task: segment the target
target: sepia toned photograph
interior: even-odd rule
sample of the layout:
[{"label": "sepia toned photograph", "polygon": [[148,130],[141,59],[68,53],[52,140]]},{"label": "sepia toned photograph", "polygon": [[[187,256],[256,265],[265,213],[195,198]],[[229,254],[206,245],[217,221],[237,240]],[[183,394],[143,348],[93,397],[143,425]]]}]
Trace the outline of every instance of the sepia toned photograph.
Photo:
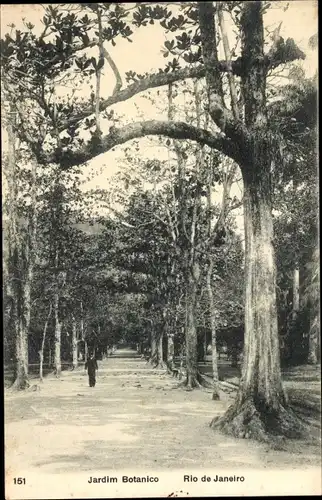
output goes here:
[{"label": "sepia toned photograph", "polygon": [[321,371],[318,128],[318,39],[317,0],[182,2],[1,4],[2,241],[3,287],[4,459],[6,500],[31,500],[194,497],[321,495]]}]

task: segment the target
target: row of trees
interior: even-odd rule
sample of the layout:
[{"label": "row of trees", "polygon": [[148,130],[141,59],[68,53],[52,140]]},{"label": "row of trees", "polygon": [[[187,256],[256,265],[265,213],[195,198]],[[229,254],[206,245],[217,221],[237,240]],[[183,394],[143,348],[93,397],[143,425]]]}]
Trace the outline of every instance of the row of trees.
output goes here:
[{"label": "row of trees", "polygon": [[[99,309],[103,324],[96,323],[96,332],[106,330],[109,314],[104,307],[104,293],[132,286],[140,291],[132,300],[139,301],[147,313],[141,318],[150,323],[152,362],[162,362],[162,335],[174,333],[180,339],[180,324],[184,325],[188,388],[200,383],[197,367],[197,318],[200,310],[206,313],[213,340],[214,398],[219,396],[216,363],[216,314],[221,294],[226,302],[233,289],[227,285],[227,274],[241,271],[241,249],[229,213],[239,203],[228,196],[236,174],[242,176],[245,237],[245,276],[244,303],[245,323],[244,358],[239,391],[235,402],[226,415],[211,424],[237,436],[265,439],[270,431],[292,436],[301,433],[302,425],[288,405],[281,378],[272,208],[277,208],[276,233],[283,263],[283,223],[289,224],[293,197],[311,191],[316,180],[315,161],[315,83],[301,78],[300,82],[277,88],[270,85],[270,77],[283,65],[305,57],[292,39],[284,40],[276,29],[273,34],[271,46],[267,49],[263,19],[269,6],[264,2],[202,2],[178,5],[171,10],[167,4],[136,5],[133,9],[121,4],[97,4],[47,8],[43,20],[44,32],[36,36],[32,25],[5,37],[1,44],[4,97],[8,104],[8,142],[9,222],[7,287],[10,306],[10,319],[16,341],[17,372],[16,385],[20,388],[27,384],[26,343],[31,326],[31,288],[41,264],[49,274],[48,282],[41,275],[40,284],[51,287],[47,319],[53,314],[56,372],[60,370],[62,318],[66,315],[72,332],[77,331],[73,318],[79,318],[83,329],[85,302],[89,311]],[[165,167],[159,160],[143,166],[154,187],[146,191],[137,184],[136,193],[127,200],[124,215],[111,223],[100,238],[87,240],[74,227],[82,196],[66,201],[73,191],[65,182],[75,167],[125,142],[149,135],[168,137],[166,144],[173,156]],[[123,87],[122,78],[106,46],[109,41],[114,46],[120,36],[130,40],[135,30],[156,22],[173,38],[165,43],[164,57],[174,56],[173,60],[153,75],[138,75],[131,70],[126,74],[127,86]],[[114,104],[156,87],[163,88],[168,101],[166,121],[153,120],[129,123],[117,129],[115,115],[107,110]],[[307,271],[302,281],[310,312],[310,360],[316,357],[318,314],[316,295],[317,284],[315,240],[316,234],[315,216],[311,225],[312,237],[305,240],[307,247],[313,248],[311,260],[302,256],[303,242],[296,234],[298,249],[291,264],[294,277],[300,269]],[[29,231],[18,231],[19,208],[18,165],[26,162],[30,158],[28,203],[23,207],[28,214]],[[96,91],[87,103],[71,94],[64,98],[58,96],[57,85],[72,80],[75,89],[85,78],[94,79]],[[192,113],[175,105],[174,86],[178,85],[179,93],[192,78]],[[105,100],[101,96],[102,71],[108,64],[117,82],[112,95]],[[212,191],[218,182],[222,188],[222,203],[217,207],[212,201]],[[227,30],[232,22],[237,33],[236,48],[231,51]],[[300,322],[297,307],[297,285],[292,300],[293,318]],[[244,302],[238,290],[231,303],[233,311]],[[304,212],[308,219],[317,207],[313,197]],[[37,203],[37,169],[41,169],[40,207]],[[283,277],[279,282],[280,301],[289,285]],[[99,58],[87,58],[87,49],[98,46]],[[110,121],[109,134],[103,135],[101,117]],[[42,212],[48,228],[39,231],[44,243],[37,237],[36,228],[42,227]],[[46,169],[53,178],[48,189],[43,185]],[[103,260],[102,256],[108,241],[114,243]],[[278,203],[279,196],[287,185],[289,194]],[[223,48],[224,60],[218,58],[220,44]],[[292,213],[291,224],[296,220]]]},{"label": "row of trees", "polygon": [[[96,342],[96,347],[101,348],[123,337],[132,343],[150,343],[152,348],[151,363],[161,367],[168,359],[167,350],[163,353],[163,339],[174,339],[176,352],[181,350],[183,342],[182,332],[186,332],[186,341],[193,340],[194,346],[187,356],[188,364],[189,388],[197,384],[197,327],[210,330],[213,307],[209,302],[207,283],[211,278],[211,290],[216,302],[216,326],[239,325],[242,321],[242,249],[240,239],[233,232],[233,220],[228,220],[229,231],[227,244],[219,240],[219,247],[209,246],[207,217],[210,201],[206,196],[195,219],[189,205],[195,202],[193,184],[189,184],[192,193],[174,195],[173,184],[174,166],[145,163],[137,167],[132,180],[127,172],[122,175],[127,183],[135,184],[135,190],[129,198],[121,219],[98,218],[92,223],[89,214],[91,202],[109,204],[109,192],[97,191],[88,195],[81,193],[75,174],[59,173],[55,167],[49,167],[50,173],[45,177],[42,171],[36,179],[36,194],[33,200],[23,201],[30,191],[32,179],[22,161],[17,163],[17,184],[21,199],[16,204],[18,209],[19,239],[17,246],[20,253],[25,245],[31,245],[33,262],[30,290],[26,299],[31,316],[25,331],[25,340],[29,339],[29,359],[36,363],[38,355],[54,365],[56,373],[60,374],[61,360],[66,361],[72,357],[73,365],[77,366],[77,348]],[[203,272],[198,281],[197,300],[192,309],[192,321],[187,314],[188,303],[186,297],[190,283],[187,279],[185,256],[187,234],[191,225],[196,233],[197,262]],[[7,287],[8,342],[16,340],[21,350],[17,359],[23,361],[23,368],[17,370],[16,385],[23,388],[27,385],[28,346],[26,341],[21,349],[21,336],[16,336],[10,324],[14,299]],[[173,235],[179,234],[179,226],[173,226],[179,204],[187,213],[183,215],[185,238],[173,240]],[[139,180],[150,176],[156,189],[145,190]],[[30,217],[36,215],[35,236],[29,243]],[[26,283],[22,266],[27,256],[21,253],[20,282]],[[6,247],[11,251],[10,220],[8,220]],[[208,267],[209,258],[213,261],[210,278]],[[118,187],[119,198],[127,194]],[[216,281],[222,283],[219,289],[213,286]],[[167,173],[171,172],[171,178],[165,183]],[[215,215],[219,207],[211,207]],[[118,186],[123,185],[119,175]],[[133,311],[124,315],[128,308]],[[7,353],[12,353],[13,344]]]}]

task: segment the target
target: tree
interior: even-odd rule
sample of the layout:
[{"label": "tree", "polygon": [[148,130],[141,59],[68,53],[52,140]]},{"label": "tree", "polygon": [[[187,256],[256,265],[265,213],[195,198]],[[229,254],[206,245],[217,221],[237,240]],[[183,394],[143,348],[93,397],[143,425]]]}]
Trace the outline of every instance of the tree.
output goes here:
[{"label": "tree", "polygon": [[[28,376],[28,337],[30,325],[31,305],[31,292],[37,248],[36,240],[37,224],[37,197],[38,181],[37,172],[38,166],[34,158],[28,150],[20,149],[16,131],[19,126],[19,119],[13,104],[9,101],[9,112],[7,112],[8,152],[4,160],[5,167],[4,171],[8,189],[4,206],[6,215],[4,229],[6,235],[5,242],[8,247],[8,253],[5,258],[7,274],[6,285],[6,294],[11,304],[10,313],[9,332],[13,335],[15,342],[15,379],[13,387],[19,390],[29,387]],[[21,185],[25,188],[25,192],[18,192]],[[6,91],[6,97],[13,98]]]},{"label": "tree", "polygon": [[[290,83],[280,90],[284,97],[283,106],[274,110],[274,122],[280,133],[291,143],[284,164],[283,172],[277,172],[274,176],[274,234],[277,259],[280,328],[282,332],[283,356],[285,362],[303,362],[309,357],[310,323],[319,324],[318,313],[319,306],[313,291],[312,302],[310,298],[310,284],[316,279],[310,270],[316,267],[315,261],[318,238],[318,173],[316,167],[316,157],[317,91],[315,79],[306,79],[295,65],[290,70]],[[317,328],[312,328],[313,338]]]},{"label": "tree", "polygon": [[[206,104],[212,120],[220,132],[211,132],[183,122],[165,122],[155,120],[133,123],[120,128],[112,126],[108,135],[100,134],[96,112],[97,129],[89,143],[75,143],[76,150],[69,146],[65,148],[59,143],[50,157],[59,163],[63,169],[86,161],[132,139],[149,135],[165,135],[171,138],[192,140],[217,150],[236,161],[241,169],[244,185],[244,209],[246,260],[245,265],[245,336],[244,359],[241,381],[236,401],[224,417],[213,421],[212,426],[239,437],[252,437],[266,440],[269,432],[291,436],[298,435],[301,425],[288,406],[281,379],[277,324],[275,281],[275,262],[272,241],[273,236],[271,188],[271,169],[279,160],[279,141],[270,130],[266,92],[267,76],[270,71],[282,64],[305,56],[297,47],[292,39],[285,40],[276,31],[271,49],[265,54],[263,15],[268,6],[262,1],[224,4],[225,8],[235,16],[241,42],[241,56],[231,61],[219,61],[217,24],[223,6],[209,2],[181,5],[182,13],[177,17],[166,7],[140,5],[131,13],[121,6],[96,4],[91,7],[99,19],[103,13],[113,25],[104,32],[98,20],[99,38],[98,45],[102,48],[103,40],[114,40],[119,35],[129,38],[132,33],[129,23],[140,27],[157,20],[169,32],[181,31],[167,51],[181,52],[182,57],[192,65],[181,68],[177,58],[158,74],[143,76],[123,90],[116,89],[110,98],[99,103],[96,110],[105,110],[110,105],[130,97],[143,90],[191,77],[205,78],[208,94]],[[230,72],[239,77],[242,113],[236,117],[236,97],[230,85],[231,111],[225,104],[222,75]],[[90,106],[56,125],[57,130],[77,124],[80,119],[93,114]],[[66,42],[70,54],[75,54],[76,47],[70,34]],[[184,30],[191,25],[194,29],[190,35]],[[6,48],[12,46],[10,39],[6,44]],[[198,50],[192,50],[195,44]],[[101,99],[97,92],[96,99]]]},{"label": "tree", "polygon": [[[54,363],[56,375],[59,376],[61,371],[61,359],[62,329],[70,324],[72,331],[76,331],[72,320],[79,305],[76,301],[77,282],[82,264],[87,263],[84,248],[86,244],[86,235],[75,226],[83,216],[82,205],[86,204],[86,200],[80,205],[81,197],[78,178],[75,171],[66,173],[60,172],[55,165],[47,167],[46,172],[42,174],[43,189],[39,197],[38,216],[38,261],[36,266],[37,278],[34,289],[35,298],[38,302],[39,311],[33,311],[33,316],[41,315],[37,320],[46,321],[48,308],[52,309],[52,316],[54,324]],[[45,309],[45,313],[43,313],[42,305]],[[41,281],[46,283],[45,288]],[[43,352],[44,344],[40,350]]]},{"label": "tree", "polygon": [[16,121],[16,115],[11,107],[11,112],[7,120],[8,142],[8,169],[7,176],[9,189],[8,212],[9,227],[8,228],[8,271],[7,294],[11,301],[10,316],[12,329],[15,341],[15,376],[14,387],[19,390],[29,387],[28,372],[28,334],[26,320],[28,320],[28,311],[26,315],[24,295],[25,286],[24,261],[22,253],[22,246],[21,235],[19,233],[18,195],[17,190],[18,184],[17,180],[18,176],[15,127]]}]

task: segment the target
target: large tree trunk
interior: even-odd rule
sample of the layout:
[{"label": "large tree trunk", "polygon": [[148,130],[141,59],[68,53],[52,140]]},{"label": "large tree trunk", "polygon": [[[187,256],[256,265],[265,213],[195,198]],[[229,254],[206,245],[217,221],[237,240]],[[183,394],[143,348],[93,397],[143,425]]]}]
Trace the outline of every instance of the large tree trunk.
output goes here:
[{"label": "large tree trunk", "polygon": [[57,377],[59,377],[61,373],[61,324],[59,316],[59,297],[58,292],[55,292],[54,297],[54,308],[55,330],[55,344],[54,359],[55,373]]},{"label": "large tree trunk", "polygon": [[15,378],[12,388],[19,390],[23,390],[29,387],[28,368],[28,335],[27,322],[28,312],[25,308],[26,304],[25,300],[28,299],[28,290],[25,289],[25,284],[23,280],[23,273],[21,273],[22,257],[19,253],[18,247],[16,248],[14,254],[14,258],[11,259],[12,268],[11,279],[15,281],[12,288],[13,292],[12,321],[13,330],[15,337]]},{"label": "large tree trunk", "polygon": [[209,309],[211,330],[212,350],[212,359],[213,381],[213,392],[212,399],[216,400],[220,399],[219,386],[218,361],[217,349],[216,332],[216,322],[214,305],[213,294],[211,283],[212,274],[213,268],[213,259],[211,259],[208,267],[207,274],[207,288],[209,304]]},{"label": "large tree trunk", "polygon": [[272,242],[273,236],[271,193],[271,173],[275,143],[268,129],[266,97],[267,68],[264,63],[264,30],[262,2],[244,2],[240,19],[241,31],[241,52],[247,68],[241,76],[241,88],[243,96],[246,133],[242,133],[239,145],[240,151],[240,162],[244,183],[245,268],[245,325],[244,356],[240,384],[236,399],[223,417],[214,419],[211,424],[236,437],[254,438],[265,441],[269,440],[269,434],[291,437],[301,436],[304,428],[301,422],[287,405],[286,396],[282,386],[277,321],[275,271],[275,262]]},{"label": "large tree trunk", "polygon": [[265,159],[265,154],[258,154],[258,166],[244,175],[244,212],[245,234],[245,332],[244,355],[241,380],[236,400],[224,417],[213,420],[211,425],[237,437],[253,438],[266,441],[269,433],[295,437],[301,435],[303,427],[295,415],[287,406],[286,396],[282,386],[279,350],[279,340],[277,326],[274,252],[272,243],[273,237],[273,229],[271,211],[269,165]]}]

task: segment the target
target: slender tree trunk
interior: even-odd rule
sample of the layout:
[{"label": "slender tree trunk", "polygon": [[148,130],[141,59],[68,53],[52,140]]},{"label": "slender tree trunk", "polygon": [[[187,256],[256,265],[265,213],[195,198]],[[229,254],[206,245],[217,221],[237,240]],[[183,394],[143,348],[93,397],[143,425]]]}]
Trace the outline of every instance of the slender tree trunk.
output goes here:
[{"label": "slender tree trunk", "polygon": [[40,349],[39,352],[39,358],[40,362],[39,369],[39,381],[42,382],[43,382],[43,364],[44,354],[43,349]]},{"label": "slender tree trunk", "polygon": [[15,340],[15,380],[12,387],[18,390],[23,390],[29,387],[28,372],[28,331],[25,324],[26,314],[24,296],[25,289],[23,267],[26,263],[23,260],[21,253],[21,245],[19,241],[18,228],[18,215],[17,208],[18,190],[17,179],[16,148],[15,144],[16,138],[14,129],[16,116],[15,112],[10,109],[9,115],[7,119],[8,145],[8,173],[7,177],[8,185],[8,202],[9,236],[8,241],[9,245],[8,272],[8,294],[11,298],[12,305],[11,312],[11,324]]},{"label": "slender tree trunk", "polygon": [[[25,236],[25,241],[21,243],[19,265],[21,273],[18,285],[19,289],[19,316],[18,320],[19,336],[16,354],[24,358],[19,365],[19,370],[20,376],[25,377],[24,372],[26,369],[28,375],[28,338],[30,326],[31,312],[31,291],[35,259],[36,245],[36,229],[37,219],[36,196],[36,171],[37,165],[35,161],[32,162],[31,204],[28,225],[28,232]],[[17,382],[20,387],[24,387],[25,381],[21,384]]]},{"label": "slender tree trunk", "polygon": [[188,288],[186,294],[186,300],[187,318],[185,335],[186,351],[186,385],[188,390],[192,390],[194,388],[199,386],[198,377],[198,363],[197,340],[197,332],[195,320],[195,316],[197,296],[196,284],[194,278],[190,276],[188,284]]},{"label": "slender tree trunk", "polygon": [[84,342],[84,356],[85,364],[88,359],[88,344],[86,340]]},{"label": "slender tree trunk", "polygon": [[206,359],[208,344],[207,330],[205,329],[203,342],[204,346],[203,348],[204,352],[204,358],[206,361]]},{"label": "slender tree trunk", "polygon": [[180,357],[179,374],[179,380],[181,380],[183,375],[184,359],[184,354],[186,350],[186,348],[185,344],[183,344],[180,349]]},{"label": "slender tree trunk", "polygon": [[[25,380],[28,375],[28,336],[30,327],[31,311],[31,290],[35,257],[35,231],[36,217],[35,200],[32,199],[33,205],[29,223],[29,230],[26,236],[26,242],[21,243],[20,254],[20,259],[18,256],[18,264],[20,271],[20,280],[16,283],[18,296],[18,316],[16,324],[18,332],[16,348],[17,362],[17,378],[14,385],[18,388],[22,389],[29,386],[29,382]],[[35,187],[34,185],[31,190],[34,191]]]},{"label": "slender tree trunk", "polygon": [[292,318],[294,322],[297,318],[299,312],[300,306],[299,284],[300,280],[299,273],[299,269],[296,267],[293,271],[293,297]]},{"label": "slender tree trunk", "polygon": [[43,382],[43,368],[44,352],[44,348],[45,344],[46,336],[48,325],[52,310],[52,306],[50,303],[50,307],[49,311],[44,327],[42,339],[41,348],[39,351],[40,363],[39,374],[39,378],[40,382]]},{"label": "slender tree trunk", "polygon": [[157,356],[157,346],[156,337],[156,333],[154,329],[154,327],[151,323],[151,331],[150,346],[151,350],[150,355],[149,362],[152,362],[152,359],[155,359]]},{"label": "slender tree trunk", "polygon": [[213,381],[213,391],[212,400],[220,400],[219,385],[218,362],[217,348],[216,331],[216,322],[214,305],[213,294],[211,283],[212,274],[213,268],[213,260],[210,256],[210,262],[207,271],[207,288],[209,304],[209,309],[211,330],[212,350],[212,359]]},{"label": "slender tree trunk", "polygon": [[297,333],[297,321],[300,307],[299,282],[300,280],[298,267],[297,266],[293,269],[292,290],[292,311],[290,315],[287,320],[287,333],[284,339],[284,345],[287,350],[287,358],[285,355],[285,361],[287,360],[289,362],[296,358],[299,351],[299,344],[300,339]]},{"label": "slender tree trunk", "polygon": [[157,361],[157,366],[158,368],[162,368],[164,367],[163,352],[163,331],[161,331],[158,337],[158,346],[157,350],[158,356]]},{"label": "slender tree trunk", "polygon": [[173,334],[169,333],[168,332],[167,341],[168,341],[167,346],[167,361],[170,368],[171,369],[175,368],[174,367],[174,347]]},{"label": "slender tree trunk", "polygon": [[252,176],[244,175],[244,210],[245,232],[245,280],[246,284],[245,299],[245,332],[244,355],[240,385],[235,403],[229,408],[225,416],[213,420],[212,426],[222,428],[225,432],[238,437],[253,438],[265,441],[269,440],[267,433],[284,435],[290,437],[301,435],[303,427],[297,417],[287,406],[286,396],[282,386],[279,350],[279,340],[277,326],[276,301],[275,268],[273,245],[273,228],[271,212],[269,166],[265,160],[265,155],[260,155],[257,169],[251,169]]},{"label": "slender tree trunk", "polygon": [[32,162],[31,175],[31,181],[30,194],[31,198],[30,209],[28,219],[28,229],[25,257],[26,262],[24,294],[25,312],[25,319],[27,334],[29,333],[31,314],[31,288],[33,279],[34,267],[36,259],[37,247],[36,249],[37,241],[37,176],[36,178],[37,170],[37,163],[34,159]]},{"label": "slender tree trunk", "polygon": [[84,360],[85,364],[88,358],[88,347],[87,342],[84,335],[84,317],[83,302],[81,299],[80,304],[80,330],[81,338],[84,343]]},{"label": "slender tree trunk", "polygon": [[73,314],[72,319],[72,353],[73,367],[74,369],[77,368],[78,364],[78,344],[77,333],[76,320]]},{"label": "slender tree trunk", "polygon": [[310,287],[311,291],[309,300],[310,308],[310,321],[308,353],[308,363],[313,365],[318,363],[319,359],[320,345],[320,319],[319,278],[319,250],[318,246],[316,246],[313,253],[311,272]]},{"label": "slender tree trunk", "polygon": [[59,316],[59,296],[57,290],[54,295],[54,308],[55,330],[55,346],[54,357],[55,373],[57,377],[59,377],[61,373],[61,324]]},{"label": "slender tree trunk", "polygon": [[309,340],[308,355],[308,364],[312,365],[316,365],[318,362],[319,340],[319,321],[317,317],[318,316],[315,316],[311,318],[310,325]]}]

